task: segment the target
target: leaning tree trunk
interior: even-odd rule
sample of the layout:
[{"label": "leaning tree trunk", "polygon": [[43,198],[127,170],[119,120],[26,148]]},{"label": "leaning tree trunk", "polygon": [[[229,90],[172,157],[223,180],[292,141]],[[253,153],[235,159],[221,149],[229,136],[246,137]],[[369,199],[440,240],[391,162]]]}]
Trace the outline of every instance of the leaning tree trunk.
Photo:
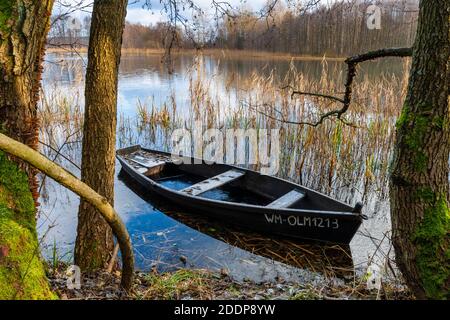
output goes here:
[{"label": "leaning tree trunk", "polygon": [[[98,0],[94,2],[91,26],[86,77],[85,100],[85,111],[83,135],[81,179],[88,185],[107,199],[109,203],[113,204],[114,198],[114,184],[116,129],[118,70],[120,59],[122,37],[125,21],[127,0]],[[114,246],[112,233],[111,229],[103,218],[92,205],[82,199],[79,207],[77,236],[75,250],[75,262],[81,269],[86,271],[99,269],[105,267],[111,257]]]},{"label": "leaning tree trunk", "polygon": [[[48,31],[53,0],[34,1],[30,0],[0,0],[0,131],[37,150],[38,135],[37,104],[42,70],[41,66],[46,36]],[[40,260],[38,239],[36,229],[36,219],[37,189],[36,170],[24,162],[0,152],[0,299],[44,299],[55,298],[48,285],[43,264]]]},{"label": "leaning tree trunk", "polygon": [[391,180],[391,212],[394,244],[397,263],[408,285],[418,298],[450,298],[450,224],[449,201],[449,162],[450,142],[449,101],[450,67],[449,58],[450,50],[449,27],[450,4],[449,0],[421,0],[417,34],[413,50],[412,66],[407,97],[400,117],[397,123],[397,135]]},{"label": "leaning tree trunk", "polygon": [[[108,203],[106,199],[98,194],[71,174],[36,151],[0,133],[0,150],[5,151],[11,154],[35,167],[62,185],[71,190],[97,208],[112,229],[118,241],[121,251],[123,264],[123,268],[121,285],[126,290],[130,289],[133,281],[134,259],[130,238],[125,226],[112,206]],[[4,293],[4,285],[11,286],[15,288],[19,288],[16,283],[10,283],[10,281],[2,281],[5,274],[2,269],[4,260],[4,247],[2,247],[2,241],[5,233],[11,233],[9,230],[3,231],[4,229],[11,228],[11,224],[4,227],[5,212],[7,216],[13,207],[16,214],[20,211],[26,211],[27,207],[23,204],[30,204],[28,212],[34,213],[34,208],[31,194],[26,187],[18,188],[20,176],[14,171],[15,167],[11,165],[5,164],[3,160],[4,154],[0,151],[0,172],[9,174],[0,175],[0,186],[2,199],[0,199],[0,228],[3,229],[0,233],[0,299]],[[20,276],[24,275],[22,270],[18,271],[20,264],[9,262],[5,267],[12,270]],[[30,259],[21,258],[20,261],[26,272]],[[36,250],[32,242],[26,241],[29,249],[31,246],[31,255],[36,255],[34,251]],[[13,199],[18,203],[8,208],[8,203]],[[20,212],[22,221],[27,212]],[[22,244],[18,249],[23,248],[23,239],[15,246]],[[29,199],[32,201],[27,201],[27,193],[22,191],[28,191]],[[17,251],[14,256],[17,260]],[[9,267],[14,264],[14,268]],[[26,177],[22,171],[22,175]]]}]

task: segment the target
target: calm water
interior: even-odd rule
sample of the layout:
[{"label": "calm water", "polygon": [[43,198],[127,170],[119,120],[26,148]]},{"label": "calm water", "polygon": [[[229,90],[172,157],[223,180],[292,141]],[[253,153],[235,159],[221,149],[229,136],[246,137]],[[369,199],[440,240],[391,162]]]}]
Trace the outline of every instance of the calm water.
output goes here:
[{"label": "calm water", "polygon": [[[127,176],[120,172],[120,166],[116,164],[115,207],[124,221],[131,235],[136,254],[136,264],[139,269],[148,270],[155,267],[162,271],[182,267],[224,269],[237,279],[250,278],[257,281],[272,281],[276,276],[296,281],[319,281],[322,274],[342,269],[364,268],[389,226],[386,203],[382,201],[370,201],[364,211],[369,217],[348,247],[327,246],[274,239],[240,230],[226,225],[204,220],[200,217],[184,213],[177,208],[171,208],[134,184]],[[190,72],[194,64],[193,56],[180,56],[175,60],[174,73],[169,74],[158,56],[124,55],[120,66],[118,111],[121,122],[135,123],[138,113],[137,104],[152,104],[159,109],[174,97],[177,108],[177,116],[189,113],[190,99],[189,91],[192,77]],[[42,189],[40,217],[38,223],[46,256],[51,257],[54,243],[58,244],[57,252],[62,259],[71,259],[76,232],[78,201],[77,197],[47,178]],[[210,82],[210,94],[219,97],[232,108],[235,104],[223,91],[234,92],[237,98],[245,80],[253,75],[268,76],[273,73],[276,81],[280,81],[289,68],[290,62],[280,60],[272,61],[245,59],[223,59],[202,57],[202,72]],[[86,57],[67,54],[47,54],[42,86],[46,94],[56,91],[77,101],[82,109],[85,64]],[[168,133],[159,132],[160,136],[150,136],[132,128],[125,134],[119,127],[118,138],[118,147],[139,143],[148,147],[167,150],[167,141],[162,137]],[[367,64],[360,76],[376,77],[382,72],[401,74],[401,65],[388,63]],[[323,71],[323,63],[314,61],[302,62],[296,60],[295,65],[297,69],[319,79]],[[75,163],[80,165],[80,148],[79,139],[65,145],[61,152]],[[69,133],[61,129],[55,129],[56,136],[51,138],[61,145]],[[56,158],[74,174],[79,175],[78,169],[66,160]],[[343,64],[338,62],[328,62],[328,69],[343,70]],[[226,198],[230,194],[221,194],[212,196]]]}]

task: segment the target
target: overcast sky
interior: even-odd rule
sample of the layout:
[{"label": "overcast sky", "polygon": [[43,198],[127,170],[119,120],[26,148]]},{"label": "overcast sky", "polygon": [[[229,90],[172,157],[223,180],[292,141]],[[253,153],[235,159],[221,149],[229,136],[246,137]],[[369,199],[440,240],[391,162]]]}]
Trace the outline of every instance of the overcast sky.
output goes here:
[{"label": "overcast sky", "polygon": [[[159,0],[151,0],[152,9],[143,8],[144,0],[129,0],[129,4],[127,12],[127,21],[134,23],[139,23],[146,25],[154,24],[159,21],[165,20],[164,14]],[[261,9],[268,0],[227,0],[231,5],[236,6],[244,5],[254,11]],[[194,0],[196,4],[200,7],[207,13],[211,13],[211,0]],[[87,4],[92,2],[92,0],[59,0],[62,3],[74,5],[83,2]],[[57,15],[63,12],[67,12],[68,9],[63,7],[57,3],[56,3],[54,7],[53,13]],[[90,8],[84,10],[75,12],[71,15],[81,18],[89,14]],[[331,1],[333,0],[324,0],[324,2]]]}]

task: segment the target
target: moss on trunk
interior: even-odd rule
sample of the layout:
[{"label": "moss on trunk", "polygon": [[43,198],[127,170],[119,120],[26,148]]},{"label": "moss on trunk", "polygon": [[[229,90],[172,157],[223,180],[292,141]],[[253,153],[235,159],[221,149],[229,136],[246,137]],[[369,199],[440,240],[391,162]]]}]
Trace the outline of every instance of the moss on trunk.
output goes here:
[{"label": "moss on trunk", "polygon": [[50,291],[43,264],[40,259],[38,239],[36,231],[34,202],[28,184],[28,178],[25,173],[18,169],[17,165],[10,161],[4,153],[0,151],[0,299],[53,299],[57,297]]},{"label": "moss on trunk", "polygon": [[448,92],[449,94],[450,74],[449,63],[450,53],[449,22],[450,4],[449,0],[425,0],[420,2],[419,18],[416,39],[414,44],[408,92],[401,115],[398,119],[390,185],[390,195],[392,230],[392,239],[395,250],[397,264],[403,275],[408,286],[418,299],[445,299],[450,297],[450,218],[449,211],[450,201],[449,178],[450,122]]},{"label": "moss on trunk", "polygon": [[450,211],[447,205],[445,195],[440,195],[436,196],[431,190],[427,190],[422,195],[422,200],[428,203],[428,207],[425,211],[423,221],[416,229],[413,239],[417,246],[417,254],[416,258],[418,267],[422,280],[425,291],[427,296],[434,299],[450,299],[450,248],[449,244],[450,228]]}]

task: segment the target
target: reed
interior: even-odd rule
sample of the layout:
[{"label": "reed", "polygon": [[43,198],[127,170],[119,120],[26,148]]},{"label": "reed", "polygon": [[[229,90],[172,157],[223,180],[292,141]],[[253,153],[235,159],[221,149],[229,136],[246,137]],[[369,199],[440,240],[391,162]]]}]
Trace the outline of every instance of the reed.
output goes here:
[{"label": "reed", "polygon": [[80,150],[82,135],[83,116],[84,110],[81,101],[81,94],[77,91],[67,92],[54,86],[49,90],[41,92],[41,99],[38,106],[38,116],[40,123],[40,134],[39,139],[42,149],[46,155],[59,163],[64,163],[64,165],[71,165],[64,159],[68,159],[79,167],[81,157]]},{"label": "reed", "polygon": [[[288,90],[279,89],[287,85],[303,91],[318,92],[333,95],[343,91],[343,75],[337,70],[328,70],[327,61],[323,61],[323,74],[319,80],[311,78],[306,74],[298,72],[293,63],[284,78],[277,78],[273,72],[264,77],[255,72],[250,78],[240,79],[238,75],[229,75],[233,80],[223,88],[212,88],[211,76],[206,77],[201,65],[196,68],[195,75],[190,78],[190,92],[191,100],[190,113],[191,127],[194,120],[202,119],[205,127],[241,129],[255,128],[280,129],[281,142],[281,171],[279,175],[339,198],[344,201],[364,200],[369,193],[377,192],[378,197],[386,199],[389,165],[395,132],[395,121],[399,114],[405,95],[408,65],[404,66],[405,76],[401,78],[393,76],[381,76],[375,81],[366,77],[360,77],[354,89],[353,102],[345,118],[346,123],[330,119],[320,126],[315,127],[285,123],[286,121],[299,122],[315,122],[321,114],[341,106],[324,99],[304,96],[292,97]],[[220,98],[216,91],[221,91]],[[355,192],[361,196],[355,197]]]},{"label": "reed", "polygon": [[[367,75],[358,76],[353,91],[353,101],[345,117],[345,123],[331,118],[318,127],[292,124],[285,122],[314,122],[324,113],[341,107],[336,103],[317,97],[297,96],[291,97],[290,89],[281,89],[287,86],[303,91],[337,95],[343,92],[344,73],[338,68],[330,68],[326,60],[322,61],[322,74],[319,78],[298,71],[293,63],[284,75],[269,70],[263,73],[256,71],[243,79],[239,74],[207,69],[202,56],[198,56],[191,67],[187,81],[189,82],[188,103],[181,104],[176,91],[172,92],[164,102],[157,104],[152,96],[144,101],[136,100],[136,111],[133,116],[119,112],[117,134],[118,148],[138,144],[169,151],[171,143],[171,132],[177,128],[193,129],[200,120],[204,129],[210,128],[229,129],[279,129],[281,151],[279,176],[309,187],[351,204],[362,200],[366,206],[365,213],[383,211],[383,219],[388,219],[388,208],[384,207],[388,198],[389,168],[395,136],[395,124],[405,98],[410,61],[403,62],[403,76],[379,75],[374,78]],[[56,149],[77,163],[80,158],[83,111],[80,94],[63,92],[52,86],[44,94],[39,110],[41,122],[41,139],[53,148],[43,148],[49,155],[57,156]],[[384,259],[389,258],[390,246],[384,249],[374,244],[376,253]],[[376,243],[370,232],[365,229],[358,235],[366,236]],[[323,270],[327,266],[314,264],[317,268]],[[251,168],[258,170],[258,165]],[[361,262],[357,262],[357,269]]]},{"label": "reed", "polygon": [[[297,71],[293,62],[284,77],[277,76],[273,71],[264,76],[255,71],[250,77],[242,79],[236,74],[219,75],[218,70],[211,75],[205,69],[202,57],[198,56],[189,73],[189,105],[177,106],[176,91],[172,93],[162,105],[156,105],[152,96],[145,102],[138,99],[136,103],[136,117],[119,114],[118,129],[119,146],[135,143],[162,146],[169,149],[171,131],[176,128],[192,129],[196,122],[200,120],[205,128],[236,129],[279,129],[282,148],[280,158],[281,163],[279,175],[338,198],[344,201],[352,201],[357,193],[359,200],[365,200],[368,194],[375,192],[382,199],[386,199],[390,158],[395,134],[395,122],[405,97],[408,65],[404,65],[404,77],[380,75],[375,81],[367,76],[359,77],[353,91],[353,102],[345,118],[346,123],[331,119],[317,127],[285,123],[285,121],[298,122],[314,122],[325,112],[339,108],[338,104],[322,98],[301,96],[291,97],[290,89],[280,89],[288,85],[302,91],[336,95],[343,91],[343,74],[339,69],[328,70],[328,63],[324,59],[322,76],[318,79]],[[43,96],[40,112],[43,138],[54,147],[69,134],[80,130],[83,118],[79,92],[67,97],[55,87]],[[77,133],[76,140],[81,140],[81,136]]]}]

